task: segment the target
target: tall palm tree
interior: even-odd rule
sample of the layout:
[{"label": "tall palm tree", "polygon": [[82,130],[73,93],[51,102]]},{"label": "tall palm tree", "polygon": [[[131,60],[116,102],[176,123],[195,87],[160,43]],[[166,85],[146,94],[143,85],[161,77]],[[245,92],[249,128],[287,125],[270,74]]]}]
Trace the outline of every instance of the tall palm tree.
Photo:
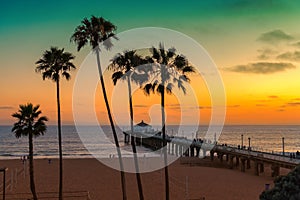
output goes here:
[{"label": "tall palm tree", "polygon": [[[133,105],[131,82],[132,81],[140,85],[141,85],[146,81],[148,77],[147,73],[141,73],[142,67],[141,69],[137,69],[140,65],[144,63],[142,58],[138,55],[133,51],[126,51],[122,54],[118,54],[112,59],[112,63],[110,64],[109,69],[114,71],[112,79],[115,86],[118,80],[123,80],[127,81],[128,94],[129,102],[130,120],[131,136],[131,142],[136,172],[136,177],[138,185],[139,195],[140,199],[144,200],[143,189],[139,169],[138,161],[137,157],[136,144],[134,136],[133,121],[134,120]],[[140,73],[137,72],[140,71]]]},{"label": "tall palm tree", "polygon": [[71,41],[75,42],[77,45],[77,51],[80,51],[83,47],[89,43],[96,55],[98,69],[99,71],[100,81],[104,98],[109,120],[112,130],[115,144],[118,155],[120,168],[123,199],[123,200],[127,200],[126,187],[125,176],[123,163],[119,144],[110,108],[108,101],[105,84],[102,72],[100,61],[100,50],[99,45],[102,41],[107,50],[113,46],[110,40],[112,37],[116,38],[114,32],[116,30],[116,26],[109,21],[106,20],[102,17],[98,17],[92,16],[90,19],[84,18],[79,26],[76,27],[75,31],[71,37]]},{"label": "tall palm tree", "polygon": [[148,63],[152,63],[152,80],[144,86],[144,91],[146,95],[150,95],[151,92],[160,94],[161,98],[161,105],[162,127],[162,133],[164,150],[165,178],[165,195],[166,200],[169,200],[169,182],[168,175],[167,156],[167,152],[166,148],[167,144],[165,129],[165,113],[164,109],[165,103],[165,92],[172,95],[172,90],[175,83],[179,89],[183,91],[184,94],[186,94],[186,89],[183,83],[190,82],[187,73],[191,73],[195,72],[194,68],[191,66],[185,56],[181,55],[176,55],[176,49],[172,48],[165,50],[163,45],[161,42],[159,45],[159,49],[153,47],[151,50],[151,56],[146,58],[148,61]]},{"label": "tall palm tree", "polygon": [[62,76],[68,81],[71,77],[69,71],[76,68],[72,61],[75,57],[69,52],[65,52],[63,48],[59,49],[56,47],[51,47],[50,50],[46,50],[43,54],[41,58],[36,62],[36,72],[42,73],[43,80],[48,79],[53,80],[56,84],[57,106],[58,129],[59,151],[59,199],[62,200],[63,198],[63,164],[62,143],[61,123],[60,92],[60,81]]},{"label": "tall palm tree", "polygon": [[34,176],[33,155],[33,137],[37,137],[44,134],[46,131],[47,127],[45,123],[45,122],[49,120],[44,116],[40,117],[38,116],[42,113],[39,109],[39,105],[35,106],[34,107],[31,103],[27,103],[29,104],[19,106],[19,110],[16,113],[12,114],[12,117],[16,118],[17,122],[13,124],[12,132],[14,132],[16,137],[19,138],[23,136],[28,136],[29,148],[29,161],[30,167],[29,165],[30,181],[30,186],[33,197],[34,200],[37,200],[37,196],[35,188]]}]

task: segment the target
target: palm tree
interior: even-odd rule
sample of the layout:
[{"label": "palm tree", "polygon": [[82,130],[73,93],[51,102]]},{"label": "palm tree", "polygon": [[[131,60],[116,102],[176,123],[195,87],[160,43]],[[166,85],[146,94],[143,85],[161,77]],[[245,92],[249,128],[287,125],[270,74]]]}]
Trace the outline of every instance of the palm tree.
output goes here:
[{"label": "palm tree", "polygon": [[186,89],[184,85],[185,82],[189,82],[190,79],[188,78],[187,73],[191,73],[195,72],[194,67],[190,66],[187,59],[182,55],[176,55],[176,49],[172,48],[165,50],[163,45],[161,42],[158,49],[153,47],[151,50],[151,57],[147,57],[148,63],[152,63],[152,80],[144,86],[144,91],[146,95],[150,95],[151,92],[160,94],[161,98],[161,105],[162,127],[162,133],[164,150],[165,178],[165,184],[166,200],[169,200],[169,183],[168,174],[167,157],[167,153],[166,149],[167,143],[165,129],[165,114],[164,110],[165,102],[165,92],[168,94],[172,94],[172,90],[175,83],[179,89],[183,91],[184,94],[186,94]]},{"label": "palm tree", "polygon": [[131,142],[136,172],[136,177],[138,185],[139,195],[140,199],[142,200],[144,199],[143,190],[141,179],[139,171],[139,167],[136,152],[137,154],[135,140],[133,132],[134,132],[133,127],[133,120],[134,116],[133,111],[133,102],[131,94],[132,93],[131,82],[132,81],[133,81],[138,84],[141,85],[146,81],[147,81],[148,75],[145,73],[138,73],[137,70],[141,72],[141,70],[137,69],[139,65],[143,64],[143,59],[132,50],[133,51],[126,51],[122,54],[117,54],[112,60],[112,62],[108,69],[115,71],[113,72],[112,79],[115,86],[116,84],[119,79],[127,81],[128,93],[129,102],[130,118],[131,138]]},{"label": "palm tree", "polygon": [[12,114],[12,117],[16,118],[17,122],[13,124],[12,132],[14,132],[16,137],[19,138],[23,136],[28,136],[29,140],[29,161],[30,167],[29,165],[30,181],[30,186],[33,197],[34,200],[37,200],[37,196],[35,188],[34,176],[33,155],[33,137],[37,137],[44,134],[46,131],[47,127],[45,123],[45,122],[49,120],[44,116],[40,117],[38,116],[42,113],[39,109],[40,105],[34,106],[30,103],[27,103],[29,104],[19,106],[19,109],[16,113]]},{"label": "palm tree", "polygon": [[75,42],[77,45],[77,51],[80,51],[83,47],[89,43],[96,55],[98,69],[99,71],[100,81],[104,98],[109,120],[112,130],[115,144],[118,155],[120,168],[122,188],[123,200],[127,200],[126,187],[125,176],[122,158],[119,144],[110,108],[108,101],[105,85],[100,62],[100,50],[99,45],[102,41],[106,49],[108,50],[112,47],[112,43],[110,42],[110,38],[115,37],[114,31],[116,30],[116,26],[109,21],[106,20],[102,17],[98,17],[92,16],[89,21],[87,18],[82,20],[81,25],[77,26],[74,33],[71,37],[71,41]]},{"label": "palm tree", "polygon": [[57,106],[58,129],[59,151],[59,199],[62,200],[63,198],[63,165],[62,144],[61,121],[61,116],[60,111],[61,113],[60,102],[60,82],[61,76],[68,80],[71,78],[69,71],[76,68],[72,61],[75,57],[69,52],[64,52],[64,49],[59,49],[56,47],[51,47],[50,50],[46,50],[43,54],[41,58],[36,62],[37,67],[36,68],[36,72],[42,73],[43,80],[48,79],[53,80],[56,84]]}]

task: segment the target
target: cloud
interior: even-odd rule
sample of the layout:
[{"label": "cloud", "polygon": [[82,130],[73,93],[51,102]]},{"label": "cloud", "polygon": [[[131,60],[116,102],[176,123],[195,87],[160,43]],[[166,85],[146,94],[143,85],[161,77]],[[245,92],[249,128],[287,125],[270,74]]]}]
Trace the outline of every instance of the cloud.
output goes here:
[{"label": "cloud", "polygon": [[290,106],[295,107],[296,106],[300,106],[300,102],[290,102],[286,103],[286,106]]},{"label": "cloud", "polygon": [[292,46],[294,46],[300,48],[300,40],[299,42],[293,43]]},{"label": "cloud", "polygon": [[168,104],[165,106],[172,107],[177,107],[181,105],[179,104]]},{"label": "cloud", "polygon": [[231,105],[227,106],[227,108],[237,108],[241,106],[239,105]]},{"label": "cloud", "polygon": [[287,69],[294,69],[297,67],[291,63],[286,63],[282,62],[278,63],[268,62],[258,62],[256,63],[250,63],[246,65],[238,65],[228,68],[226,68],[226,70],[236,72],[245,73],[264,74],[269,74],[284,71]]},{"label": "cloud", "polygon": [[211,109],[211,106],[199,106],[196,108],[201,109]]},{"label": "cloud", "polygon": [[259,49],[256,51],[260,54],[257,56],[257,59],[261,60],[265,60],[269,59],[276,54],[277,54],[277,50],[276,52],[275,50],[268,48],[264,49]]},{"label": "cloud", "polygon": [[179,104],[167,104],[166,107],[168,107],[170,109],[175,110],[179,110],[183,109],[184,106]]},{"label": "cloud", "polygon": [[286,110],[282,109],[278,109],[275,111],[280,112],[284,112]]},{"label": "cloud", "polygon": [[173,110],[178,109],[186,110],[201,109],[211,109],[211,106],[199,106],[189,105],[173,104],[167,104],[166,106],[170,108],[168,109],[175,109]]},{"label": "cloud", "polygon": [[264,104],[256,104],[257,107],[266,107],[268,105]]},{"label": "cloud", "polygon": [[10,110],[14,108],[15,107],[9,106],[0,106],[0,110]]},{"label": "cloud", "polygon": [[277,29],[277,30],[270,31],[262,34],[259,36],[257,40],[263,42],[272,44],[276,44],[283,41],[289,41],[294,39],[293,37],[287,34],[281,30]]},{"label": "cloud", "polygon": [[268,98],[275,99],[279,98],[279,97],[275,95],[271,95],[269,96],[268,97]]},{"label": "cloud", "polygon": [[270,100],[262,99],[261,100],[257,100],[255,101],[265,103],[266,102],[270,102]]},{"label": "cloud", "polygon": [[[210,106],[198,106],[195,108],[202,109],[211,109],[214,107]],[[241,106],[239,105],[229,105],[224,107],[228,108],[237,108]]]},{"label": "cloud", "polygon": [[283,53],[277,56],[277,59],[281,60],[296,61],[296,62],[300,61],[300,51],[296,51],[292,52],[289,52]]},{"label": "cloud", "polygon": [[133,107],[144,108],[149,106],[140,104],[138,105],[133,105],[135,106]]},{"label": "cloud", "polygon": [[287,102],[283,105],[279,106],[281,108],[292,107],[296,107],[300,106],[300,101],[295,101],[293,102]]}]

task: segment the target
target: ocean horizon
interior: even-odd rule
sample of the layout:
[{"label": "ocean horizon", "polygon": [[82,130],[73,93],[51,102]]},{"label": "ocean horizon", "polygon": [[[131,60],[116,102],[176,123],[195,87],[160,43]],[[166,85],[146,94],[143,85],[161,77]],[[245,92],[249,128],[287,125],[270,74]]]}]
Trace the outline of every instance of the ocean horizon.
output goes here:
[{"label": "ocean horizon", "polygon": [[[217,140],[218,144],[226,144],[232,146],[236,146],[241,145],[243,136],[243,145],[248,146],[249,141],[249,137],[252,150],[282,154],[282,139],[284,137],[285,153],[294,153],[300,150],[300,125],[225,125],[220,136]],[[110,126],[106,125],[101,127],[105,135],[99,134],[99,126],[77,126],[80,130],[80,135],[74,125],[62,125],[62,131],[63,153],[64,158],[92,158],[93,156],[87,149],[92,149],[93,154],[98,157],[107,158],[117,154],[114,144]],[[11,131],[12,126],[0,126],[0,159],[17,159],[28,154],[28,137],[16,138]],[[57,126],[53,125],[49,125],[45,135],[34,138],[34,154],[35,158],[58,158],[58,149]],[[208,126],[198,126],[188,125],[179,127],[178,125],[166,125],[167,134],[192,139],[196,137],[201,138],[205,136]],[[122,156],[126,157],[131,155],[131,146],[124,144],[124,137],[122,131],[128,130],[129,126],[121,126],[117,128],[118,139],[122,150]],[[141,146],[137,146],[137,150],[140,155],[149,154],[153,156],[157,156],[148,149]],[[159,131],[161,127],[153,125],[153,129]],[[87,134],[84,140],[81,134]]]}]

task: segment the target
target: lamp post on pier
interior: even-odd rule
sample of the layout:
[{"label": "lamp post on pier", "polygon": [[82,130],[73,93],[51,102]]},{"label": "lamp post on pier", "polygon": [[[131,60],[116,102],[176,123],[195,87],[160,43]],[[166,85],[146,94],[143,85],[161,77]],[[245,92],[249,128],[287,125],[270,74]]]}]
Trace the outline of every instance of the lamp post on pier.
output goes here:
[{"label": "lamp post on pier", "polygon": [[248,148],[250,151],[251,147],[251,139],[252,138],[248,137]]},{"label": "lamp post on pier", "polygon": [[243,149],[243,134],[241,134],[241,149]]},{"label": "lamp post on pier", "polygon": [[217,141],[216,140],[216,133],[214,133],[214,143],[215,145]]},{"label": "lamp post on pier", "polygon": [[284,137],[282,137],[282,149],[283,157],[285,154],[285,150],[284,141]]}]

